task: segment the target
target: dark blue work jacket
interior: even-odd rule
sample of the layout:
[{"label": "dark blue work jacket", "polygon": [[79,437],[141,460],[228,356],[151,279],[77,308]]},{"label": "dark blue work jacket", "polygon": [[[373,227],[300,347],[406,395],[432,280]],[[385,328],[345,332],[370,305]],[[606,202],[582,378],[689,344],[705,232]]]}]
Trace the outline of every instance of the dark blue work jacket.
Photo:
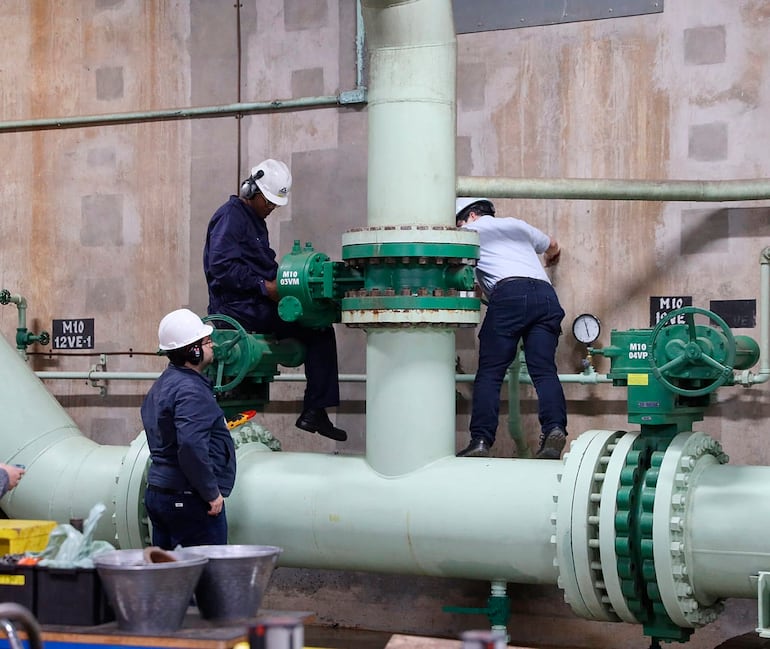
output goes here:
[{"label": "dark blue work jacket", "polygon": [[225,314],[239,322],[247,331],[259,333],[272,333],[279,324],[276,303],[268,297],[264,282],[276,279],[278,265],[275,251],[271,248],[266,223],[252,209],[236,196],[232,195],[229,200],[216,211],[209,222],[203,256],[203,265],[209,292],[208,314]]},{"label": "dark blue work jacket", "polygon": [[236,470],[235,447],[222,410],[215,400],[210,380],[195,370],[169,364],[148,392],[141,406],[141,415],[151,455],[151,463],[148,474],[148,483],[155,486],[179,491],[192,490],[207,502],[214,500],[220,492],[225,497],[229,495],[234,485]]}]

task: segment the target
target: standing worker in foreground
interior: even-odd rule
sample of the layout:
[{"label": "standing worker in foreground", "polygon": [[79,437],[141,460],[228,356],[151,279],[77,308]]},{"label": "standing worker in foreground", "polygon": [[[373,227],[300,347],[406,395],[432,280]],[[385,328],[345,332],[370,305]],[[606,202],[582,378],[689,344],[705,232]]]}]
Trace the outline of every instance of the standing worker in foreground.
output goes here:
[{"label": "standing worker in foreground", "polygon": [[542,459],[559,459],[566,442],[566,402],[555,364],[555,354],[565,314],[538,255],[543,254],[546,268],[559,262],[561,248],[554,239],[524,221],[514,218],[495,218],[495,207],[488,198],[458,198],[456,204],[456,226],[478,232],[480,241],[480,257],[476,267],[477,280],[488,302],[486,315],[479,333],[479,359],[474,385],[470,428],[471,440],[466,448],[456,454],[461,457],[488,457],[495,440],[499,414],[500,390],[506,371],[516,356],[520,339],[523,343],[526,364],[538,396],[539,420],[541,428],[540,442],[536,457]]},{"label": "standing worker in foreground", "polygon": [[224,499],[233,489],[236,470],[235,448],[222,410],[215,400],[211,382],[202,372],[214,359],[210,334],[214,330],[189,309],[179,309],[168,314],[161,320],[158,332],[160,350],[168,356],[169,364],[147,394],[141,407],[141,414],[151,456],[145,500],[146,509],[152,524],[152,544],[167,550],[180,546],[227,544],[227,523]]},{"label": "standing worker in foreground", "polygon": [[311,328],[281,320],[278,311],[277,270],[276,253],[270,245],[266,220],[275,208],[287,204],[293,178],[284,162],[268,159],[253,168],[249,177],[242,183],[239,196],[232,195],[213,215],[208,226],[203,256],[203,265],[209,292],[208,314],[225,314],[236,320],[248,332],[275,335],[278,339],[291,338],[299,340],[305,347],[305,375],[307,380],[302,412],[296,422],[297,428],[338,441],[345,441],[348,433],[332,425],[325,408],[339,406],[339,382],[336,337],[333,327]]}]

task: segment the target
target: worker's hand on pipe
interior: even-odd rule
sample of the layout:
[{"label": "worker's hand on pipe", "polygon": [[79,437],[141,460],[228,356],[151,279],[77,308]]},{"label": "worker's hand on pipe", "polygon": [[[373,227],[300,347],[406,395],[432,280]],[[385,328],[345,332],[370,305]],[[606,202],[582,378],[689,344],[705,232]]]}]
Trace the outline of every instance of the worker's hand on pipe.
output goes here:
[{"label": "worker's hand on pipe", "polygon": [[220,493],[217,498],[209,502],[209,510],[208,514],[211,516],[216,516],[220,514],[223,508],[224,502],[223,496]]},{"label": "worker's hand on pipe", "polygon": [[9,489],[15,488],[26,471],[23,467],[20,467],[15,465],[11,465],[0,463],[0,469],[5,470],[9,477]]}]

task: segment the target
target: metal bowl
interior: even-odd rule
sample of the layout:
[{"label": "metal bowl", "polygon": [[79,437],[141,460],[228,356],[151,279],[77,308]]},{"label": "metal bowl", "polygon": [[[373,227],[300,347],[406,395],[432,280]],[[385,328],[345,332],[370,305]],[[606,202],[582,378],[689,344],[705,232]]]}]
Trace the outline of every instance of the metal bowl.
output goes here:
[{"label": "metal bowl", "polygon": [[217,622],[229,622],[252,619],[256,617],[271,576],[283,548],[273,546],[257,545],[210,545],[206,546],[191,546],[179,552],[206,556],[208,560],[204,568],[195,591],[196,600],[201,616],[205,619]]},{"label": "metal bowl", "polygon": [[94,563],[108,598],[116,615],[118,628],[137,633],[164,633],[176,631],[181,627],[197,583],[208,560],[205,555],[179,551],[168,553],[176,560],[162,563],[147,563],[142,549],[111,551],[94,557]]}]

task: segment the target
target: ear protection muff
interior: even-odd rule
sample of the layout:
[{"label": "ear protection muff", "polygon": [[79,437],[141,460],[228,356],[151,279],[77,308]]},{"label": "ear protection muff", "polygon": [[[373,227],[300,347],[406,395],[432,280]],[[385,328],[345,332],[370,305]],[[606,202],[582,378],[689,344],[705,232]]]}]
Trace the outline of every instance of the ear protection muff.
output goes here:
[{"label": "ear protection muff", "polygon": [[187,356],[186,360],[192,364],[196,365],[200,364],[203,358],[203,351],[200,342],[198,342],[190,346],[187,352]]},{"label": "ear protection muff", "polygon": [[264,176],[264,171],[261,169],[257,171],[256,175],[250,175],[242,184],[240,190],[240,196],[247,200],[252,200],[259,192],[260,194],[256,181]]}]

